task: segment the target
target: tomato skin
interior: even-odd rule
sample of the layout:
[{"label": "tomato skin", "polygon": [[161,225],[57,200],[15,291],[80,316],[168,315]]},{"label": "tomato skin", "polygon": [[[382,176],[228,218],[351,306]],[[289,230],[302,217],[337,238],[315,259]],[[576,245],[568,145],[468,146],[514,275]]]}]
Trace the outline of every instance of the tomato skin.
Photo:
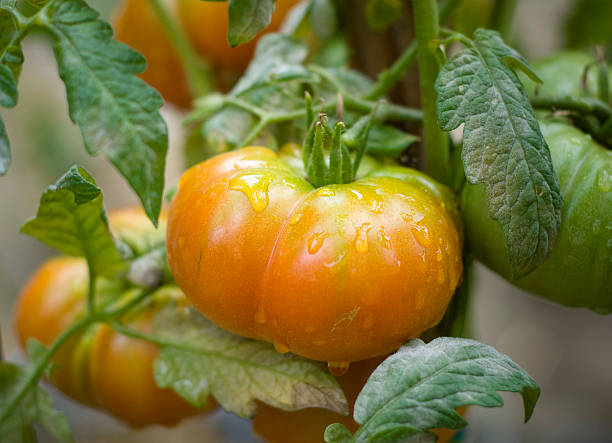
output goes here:
[{"label": "tomato skin", "polygon": [[147,68],[140,77],[160,92],[164,99],[186,109],[191,106],[192,98],[186,76],[181,61],[155,12],[147,0],[125,0],[119,10],[114,24],[115,38],[140,52],[147,59]]},{"label": "tomato skin", "polygon": [[612,312],[612,151],[599,145],[588,135],[566,123],[549,120],[540,120],[540,126],[551,151],[554,169],[558,176],[564,201],[562,212],[562,224],[556,243],[547,259],[534,271],[520,280],[513,280],[501,229],[497,223],[488,216],[485,192],[482,186],[466,185],[462,195],[462,212],[465,219],[466,235],[476,258],[515,285],[529,292],[570,307],[586,307],[602,314]]},{"label": "tomato skin", "polygon": [[[162,389],[156,385],[152,368],[160,348],[155,345],[145,341],[127,337],[114,331],[110,326],[103,324],[98,327],[91,345],[89,371],[92,395],[97,405],[116,416],[121,417],[135,427],[141,427],[150,424],[175,425],[183,418],[213,409],[217,404],[212,400],[204,409],[196,409],[168,388]],[[152,319],[162,302],[158,306],[152,304],[129,320],[127,326],[141,332],[150,332]],[[178,288],[167,287],[163,289],[180,300],[182,294]]]},{"label": "tomato skin", "polygon": [[[122,336],[106,325],[93,325],[81,334],[77,334],[63,345],[53,358],[53,362],[61,366],[52,374],[52,380],[62,392],[79,402],[103,409],[134,426],[153,424],[174,425],[181,419],[214,408],[214,401],[204,409],[195,409],[171,390],[158,388],[154,381],[152,366],[158,351],[157,347],[147,342]],[[16,328],[23,347],[29,338],[35,338],[49,346],[62,331],[85,312],[88,287],[88,270],[85,262],[82,258],[63,257],[50,259],[33,275],[21,293],[16,313]],[[110,213],[109,221],[114,233],[123,240],[132,243],[139,230],[142,237],[142,244],[163,240],[163,227],[165,223],[165,214],[160,218],[161,232],[154,229],[141,209],[126,209]],[[160,306],[159,303],[150,305],[129,322],[129,326],[141,331],[149,330],[152,316]],[[101,279],[97,286],[97,297],[111,294],[115,297],[125,289],[121,283]],[[177,288],[165,290],[176,293],[181,293]]]},{"label": "tomato skin", "polygon": [[[317,408],[310,408],[294,411],[285,411],[263,404],[258,404],[257,414],[252,423],[253,431],[258,435],[264,438],[267,443],[325,443],[323,438],[326,427],[333,423],[340,423],[347,427],[352,433],[356,432],[360,425],[352,419],[356,399],[371,374],[383,360],[382,357],[353,363],[347,373],[336,378],[344,393],[350,406],[350,414],[346,416],[328,410]],[[438,429],[433,431],[437,434],[439,443],[447,443],[457,431],[446,429]],[[465,414],[465,406],[458,409],[461,415]]]},{"label": "tomato skin", "polygon": [[246,68],[253,55],[257,42],[262,35],[269,32],[274,32],[279,29],[286,15],[292,7],[299,3],[299,0],[277,0],[270,24],[254,39],[237,47],[230,48],[227,39],[229,23],[227,2],[203,2],[199,0],[178,0],[177,8],[180,21],[191,41],[200,55],[218,69],[239,74]]},{"label": "tomato skin", "polygon": [[[223,91],[228,90],[246,68],[253,55],[256,44],[261,35],[278,30],[287,12],[300,0],[278,0],[269,26],[253,40],[235,48],[230,48],[227,41],[228,21],[228,2],[210,2],[198,0],[169,0],[168,9],[171,14],[176,14],[187,36],[200,56],[212,66],[217,86]],[[182,108],[191,108],[193,98],[181,60],[156,13],[146,0],[124,0],[114,21],[115,38],[140,52],[147,60],[147,69],[140,77],[160,92],[164,99]]]},{"label": "tomato skin", "polygon": [[217,156],[190,169],[181,178],[178,191],[169,210],[167,245],[169,264],[179,286],[203,314],[222,327],[238,334],[275,343],[279,349],[317,360],[332,362],[350,362],[387,354],[439,322],[458,283],[461,273],[461,242],[456,226],[440,200],[425,188],[391,177],[367,176],[351,184],[326,186],[315,190],[270,150],[259,147],[251,147]]},{"label": "tomato skin", "polygon": [[[595,60],[592,56],[586,53],[577,51],[563,51],[537,61],[532,66],[533,70],[537,73],[543,83],[540,85],[535,85],[530,81],[523,82],[526,86],[528,93],[532,96],[536,95],[540,97],[555,97],[571,95],[597,97],[599,92],[597,78],[598,74],[596,66],[591,66],[588,70],[586,84],[583,84],[583,75],[586,66],[593,63]],[[609,81],[612,85],[612,70],[609,71]],[[526,75],[522,78],[526,79]]]},{"label": "tomato skin", "polygon": [[[57,336],[77,318],[81,315],[85,308],[88,284],[86,263],[80,259],[69,257],[53,258],[43,264],[22,290],[16,312],[16,327],[21,344],[24,349],[28,338],[36,338],[46,346],[51,345]],[[75,336],[64,344],[51,360],[62,367],[52,373],[52,380],[62,392],[80,402],[91,405],[92,399],[87,385],[84,381],[86,370],[81,360],[73,358],[78,347],[80,336]]]}]

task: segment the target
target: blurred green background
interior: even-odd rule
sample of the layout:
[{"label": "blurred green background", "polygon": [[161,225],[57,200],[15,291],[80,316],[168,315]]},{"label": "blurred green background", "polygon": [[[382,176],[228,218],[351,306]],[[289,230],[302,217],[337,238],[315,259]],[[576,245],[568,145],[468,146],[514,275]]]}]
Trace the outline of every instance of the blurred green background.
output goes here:
[{"label": "blurred green background", "polygon": [[[612,442],[612,317],[602,317],[585,310],[570,310],[536,299],[510,286],[480,265],[477,270],[477,289],[472,318],[476,338],[492,345],[509,356],[529,372],[542,387],[542,395],[530,423],[523,424],[522,404],[519,395],[503,395],[507,405],[501,409],[472,408],[468,415],[470,425],[464,435],[465,442]],[[43,36],[32,36],[24,43],[25,61],[20,82],[19,105],[13,110],[1,110],[12,143],[14,159],[8,174],[0,179],[0,237],[2,241],[0,252],[0,322],[5,357],[15,361],[23,358],[16,346],[11,317],[18,291],[33,271],[54,252],[29,237],[19,234],[19,227],[34,214],[42,191],[75,163],[85,166],[94,176],[103,190],[107,209],[138,203],[135,196],[121,176],[101,157],[90,158],[85,153],[79,131],[68,119],[64,88],[59,79],[50,46]],[[67,411],[77,442],[244,442],[257,441],[250,433],[250,423],[221,412],[202,418],[191,418],[175,428],[150,427],[142,430],[132,430],[104,414],[76,404],[56,392],[54,396],[59,407]],[[573,5],[573,0],[523,0],[519,2],[514,30],[517,45],[528,58],[533,59],[547,54],[561,47],[567,39],[576,44],[591,43],[601,37],[591,27],[582,33],[564,31],[564,24]],[[171,144],[166,182],[173,183],[181,173],[183,132],[180,125],[181,115],[177,110],[165,106],[163,113],[169,124]],[[116,5],[116,1],[98,0],[89,2],[107,18],[111,17]],[[590,7],[580,14],[591,13],[596,21],[602,18],[596,13],[611,1],[589,0]]]}]

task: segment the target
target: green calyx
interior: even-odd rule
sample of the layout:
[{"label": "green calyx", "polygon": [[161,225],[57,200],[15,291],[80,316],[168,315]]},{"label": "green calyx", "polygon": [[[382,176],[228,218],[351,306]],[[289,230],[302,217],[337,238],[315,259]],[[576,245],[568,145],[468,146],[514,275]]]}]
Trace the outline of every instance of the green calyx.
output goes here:
[{"label": "green calyx", "polygon": [[332,129],[329,124],[327,114],[320,113],[316,122],[312,106],[312,100],[309,94],[306,94],[306,106],[307,110],[306,117],[307,131],[303,151],[303,161],[307,177],[313,186],[319,187],[331,184],[338,184],[349,183],[353,181],[364,154],[368,137],[373,119],[373,112],[368,118],[349,130],[349,132],[356,132],[357,143],[354,157],[350,152],[342,137],[346,128],[343,121],[338,121]]}]

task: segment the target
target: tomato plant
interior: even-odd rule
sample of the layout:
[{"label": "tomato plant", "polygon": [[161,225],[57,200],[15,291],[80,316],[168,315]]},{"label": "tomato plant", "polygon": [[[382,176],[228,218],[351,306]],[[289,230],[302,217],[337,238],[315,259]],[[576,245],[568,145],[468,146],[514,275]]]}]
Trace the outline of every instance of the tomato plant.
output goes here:
[{"label": "tomato plant", "polygon": [[517,281],[513,279],[507,254],[499,227],[487,214],[486,197],[481,188],[468,185],[463,192],[462,212],[465,218],[466,233],[476,257],[519,287],[567,306],[586,307],[601,313],[609,313],[612,308],[612,230],[610,215],[612,204],[612,152],[595,142],[590,136],[563,122],[540,120],[540,126],[551,150],[554,167],[559,178],[564,200],[562,217],[563,223],[556,243],[546,260],[533,272]]},{"label": "tomato plant", "polygon": [[[107,325],[93,325],[63,345],[52,360],[58,367],[51,375],[54,384],[64,393],[80,402],[103,409],[135,426],[142,426],[156,423],[170,425],[199,411],[168,389],[160,389],[155,383],[152,368],[158,349],[155,345],[120,335]],[[24,347],[29,339],[39,340],[43,345],[50,345],[67,326],[85,313],[88,282],[87,265],[81,258],[62,257],[49,260],[34,274],[22,292],[16,314],[16,325],[21,342]],[[132,245],[136,252],[141,246],[143,252],[159,241],[159,231],[155,230],[143,212],[130,208],[110,214],[111,225],[119,239]],[[139,330],[150,330],[152,317],[159,307],[183,296],[178,290],[171,287],[162,287],[152,297],[148,304],[131,313],[127,323]],[[99,279],[97,293],[102,303],[108,303],[121,297],[126,288],[117,281]]]},{"label": "tomato plant", "polygon": [[[84,0],[0,1],[0,105],[10,109],[17,104],[24,40],[33,31],[52,41],[60,79],[65,86],[69,117],[79,128],[88,154],[105,156],[135,192],[143,207],[106,213],[103,191],[86,168],[76,165],[43,191],[36,214],[20,230],[64,254],[46,261],[24,286],[15,314],[18,337],[27,358],[23,365],[0,360],[0,436],[8,441],[33,441],[36,423],[60,441],[72,441],[68,420],[39,379],[45,379],[75,401],[103,410],[134,427],[177,424],[184,418],[220,408],[252,422],[253,431],[271,442],[358,442],[445,441],[466,425],[465,408],[503,406],[499,392],[516,392],[522,397],[526,422],[532,415],[541,390],[533,378],[507,356],[469,336],[476,259],[513,284],[565,306],[586,307],[603,314],[612,312],[612,117],[609,68],[604,49],[557,53],[531,65],[513,46],[514,0],[369,0],[357,3],[340,0],[122,1],[111,26]],[[181,149],[168,151],[170,130],[160,109],[168,101],[183,120],[188,168],[175,185],[165,185],[167,155],[181,164]],[[12,161],[8,130],[0,119],[0,174],[6,174]],[[590,17],[580,1],[571,23]]]}]

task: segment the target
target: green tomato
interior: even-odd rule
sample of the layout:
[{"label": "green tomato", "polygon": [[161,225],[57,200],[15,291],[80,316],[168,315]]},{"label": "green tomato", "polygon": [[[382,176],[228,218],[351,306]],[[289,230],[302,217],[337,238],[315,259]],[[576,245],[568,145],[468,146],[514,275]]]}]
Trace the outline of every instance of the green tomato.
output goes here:
[{"label": "green tomato", "polygon": [[[596,65],[592,65],[587,72],[586,85],[583,84],[583,75],[586,66],[595,62],[595,58],[587,53],[575,51],[566,51],[557,53],[533,63],[532,67],[542,81],[542,85],[536,86],[522,74],[521,78],[530,96],[536,95],[543,97],[575,95],[580,96],[597,97],[599,91],[597,78],[598,72]],[[609,70],[609,84],[612,85],[612,70]]]},{"label": "green tomato", "polygon": [[483,185],[466,185],[462,194],[462,212],[464,217],[466,237],[476,258],[515,285],[527,291],[567,306],[576,307],[585,307],[602,314],[612,312],[612,152],[593,141],[591,137],[578,129],[561,121],[540,121],[542,132],[550,148],[555,171],[558,176],[564,201],[562,212],[562,224],[556,243],[547,259],[534,271],[522,279],[513,280],[508,255],[499,223],[488,215],[486,192]]}]

